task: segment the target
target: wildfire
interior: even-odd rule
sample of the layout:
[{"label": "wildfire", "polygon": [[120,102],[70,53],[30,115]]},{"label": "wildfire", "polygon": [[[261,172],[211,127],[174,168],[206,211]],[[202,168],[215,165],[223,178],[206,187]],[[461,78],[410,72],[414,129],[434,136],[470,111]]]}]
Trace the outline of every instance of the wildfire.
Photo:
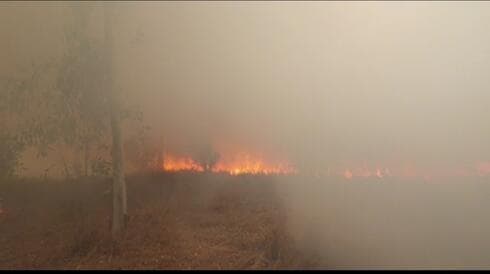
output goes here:
[{"label": "wildfire", "polygon": [[173,155],[166,153],[164,156],[164,160],[163,167],[164,171],[170,172],[187,171],[203,172],[204,168],[190,157],[177,157]]},{"label": "wildfire", "polygon": [[266,175],[273,174],[291,174],[297,172],[290,164],[284,163],[275,163],[267,162],[260,157],[254,156],[250,154],[246,153],[239,153],[229,157],[225,157],[221,159],[213,166],[212,171],[215,172],[221,172],[228,173],[232,175],[247,174],[262,174]]},{"label": "wildfire", "polygon": [[[205,165],[195,160],[189,156],[177,156],[173,154],[166,153],[164,156],[163,170],[167,172],[177,172],[182,171],[224,173],[232,175],[250,174],[255,175],[284,175],[297,174],[298,170],[292,165],[286,161],[271,161],[259,153],[255,154],[247,152],[237,152],[233,153],[220,153],[217,161],[211,165]],[[476,162],[473,166],[444,168],[425,168],[416,167],[411,165],[391,166],[380,164],[370,166],[365,163],[361,166],[352,165],[330,166],[325,173],[321,173],[328,177],[335,176],[339,176],[347,180],[359,178],[374,178],[380,180],[386,180],[386,178],[414,179],[418,178],[428,182],[445,178],[457,177],[480,176],[490,176],[490,162]],[[318,176],[321,172],[314,173]]]},{"label": "wildfire", "polygon": [[[227,173],[231,175],[249,174],[258,175],[287,174],[291,174],[296,173],[296,169],[291,165],[285,162],[274,163],[265,160],[261,157],[247,153],[237,153],[230,156],[224,156],[217,161],[210,169],[209,171],[216,173]],[[165,155],[163,169],[168,172],[190,171],[199,172],[203,172],[207,169],[202,165],[190,157],[181,157],[166,153]]]}]

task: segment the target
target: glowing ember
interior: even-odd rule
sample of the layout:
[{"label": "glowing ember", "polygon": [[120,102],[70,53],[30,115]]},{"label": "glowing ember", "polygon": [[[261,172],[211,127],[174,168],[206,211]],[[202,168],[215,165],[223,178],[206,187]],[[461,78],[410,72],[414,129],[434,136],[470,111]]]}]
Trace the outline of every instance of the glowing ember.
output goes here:
[{"label": "glowing ember", "polygon": [[[217,162],[209,168],[205,168],[201,163],[188,156],[177,156],[166,153],[164,159],[163,170],[167,172],[176,172],[183,171],[202,172],[207,171],[215,173],[226,173],[232,175],[250,174],[255,175],[283,175],[298,174],[297,169],[286,161],[272,161],[259,154],[254,154],[246,152],[238,152],[236,153],[221,153]],[[350,180],[356,178],[377,178],[384,181],[386,177],[394,177],[404,179],[414,179],[418,178],[427,182],[452,177],[485,176],[490,176],[490,162],[477,162],[472,168],[458,167],[454,166],[449,168],[440,166],[437,168],[417,168],[411,165],[403,165],[399,167],[393,166],[388,167],[378,164],[370,168],[365,163],[361,167],[354,165],[347,165],[335,167],[329,167],[326,171],[326,173],[314,172],[317,177],[321,177],[321,174],[328,176],[340,176],[345,179]]]},{"label": "glowing ember", "polygon": [[177,157],[169,154],[165,154],[164,159],[163,169],[168,172],[190,171],[193,171],[200,172],[204,171],[204,168],[190,157]]},{"label": "glowing ember", "polygon": [[344,177],[347,179],[352,179],[353,175],[347,168],[344,172]]},{"label": "glowing ember", "polygon": [[267,162],[260,157],[256,156],[246,153],[239,153],[233,155],[230,157],[223,157],[213,166],[212,171],[220,173],[228,173],[232,175],[249,174],[262,174],[266,175],[275,174],[292,174],[297,172],[290,164],[286,163],[275,163]]},{"label": "glowing ember", "polygon": [[[258,175],[287,174],[292,174],[296,173],[296,169],[291,165],[284,162],[276,163],[272,163],[264,160],[260,157],[245,153],[232,154],[234,155],[220,158],[217,163],[213,165],[210,171],[216,173],[227,173],[231,175],[250,174]],[[201,164],[189,157],[180,157],[169,154],[165,154],[163,169],[168,172],[188,171],[203,172],[206,170]]]}]

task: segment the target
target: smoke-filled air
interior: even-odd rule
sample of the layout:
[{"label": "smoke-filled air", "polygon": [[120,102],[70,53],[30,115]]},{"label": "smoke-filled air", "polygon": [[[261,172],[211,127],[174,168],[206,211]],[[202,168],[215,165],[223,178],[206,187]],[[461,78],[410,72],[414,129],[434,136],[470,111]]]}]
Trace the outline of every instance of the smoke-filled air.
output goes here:
[{"label": "smoke-filled air", "polygon": [[79,2],[5,1],[0,4],[0,269],[490,269],[490,68],[490,2],[227,1],[163,1]]}]

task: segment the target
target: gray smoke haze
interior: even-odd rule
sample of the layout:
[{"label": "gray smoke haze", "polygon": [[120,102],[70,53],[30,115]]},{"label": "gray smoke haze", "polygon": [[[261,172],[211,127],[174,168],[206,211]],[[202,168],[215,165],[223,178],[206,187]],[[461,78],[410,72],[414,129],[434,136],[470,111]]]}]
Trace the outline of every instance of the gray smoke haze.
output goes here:
[{"label": "gray smoke haze", "polygon": [[[490,80],[490,2],[226,2],[123,2],[118,4],[115,32],[116,81],[128,100],[142,107],[145,121],[151,126],[154,139],[164,138],[166,144],[177,151],[204,144],[227,143],[279,155],[290,160],[303,170],[323,168],[337,163],[389,163],[408,162],[418,165],[446,164],[463,165],[490,159],[490,124],[488,120]],[[425,209],[416,203],[423,198],[430,216],[462,212],[463,201],[471,202],[471,210],[478,210],[483,194],[463,186],[448,197],[432,189],[421,199],[423,184],[401,195],[395,187],[374,190],[298,189],[292,194],[298,202],[297,220],[304,220],[306,212],[319,215],[318,226],[312,225],[312,235],[327,235],[339,239],[337,254],[332,241],[326,244],[334,264],[366,265],[366,261],[354,258],[356,254],[365,254],[357,246],[370,235],[381,241],[375,262],[400,265],[449,262],[464,266],[467,253],[449,253],[443,260],[395,260],[393,256],[415,256],[423,246],[423,242],[406,240],[397,238],[420,239],[407,220],[427,235],[438,235],[437,230],[423,230],[431,221],[429,217],[401,218]],[[64,3],[4,2],[0,7],[0,77],[22,73],[31,63],[58,56],[63,50],[63,26],[70,17]],[[442,218],[436,227],[447,233],[432,241],[427,256],[439,252],[443,242],[459,235],[455,227],[474,235],[480,253],[488,251],[488,236],[477,227],[463,228],[456,219]],[[90,23],[96,40],[100,35],[101,12],[95,11]],[[362,214],[354,210],[368,197],[379,201],[379,205],[370,204]],[[389,209],[395,202],[386,197],[405,199],[399,211]],[[354,231],[356,226],[375,231],[378,226],[386,233]],[[341,199],[357,199],[350,209],[339,210],[348,203]],[[404,228],[414,233],[388,234]],[[480,260],[469,261],[489,265],[484,255]],[[486,220],[478,223],[480,228],[489,226]],[[444,199],[461,199],[456,205]],[[350,240],[358,243],[346,244],[350,235],[357,235]],[[327,212],[329,217],[319,217],[321,212]],[[482,219],[481,209],[474,215]],[[308,207],[304,202],[309,199],[312,204]],[[368,221],[362,216],[374,216]]]},{"label": "gray smoke haze", "polygon": [[125,22],[136,25],[145,31],[144,41],[135,54],[122,54],[130,66],[121,66],[132,78],[122,77],[132,82],[152,124],[170,139],[203,138],[223,138],[237,143],[250,142],[256,146],[272,146],[289,154],[294,160],[312,165],[343,160],[363,160],[382,161],[391,158],[416,161],[469,160],[484,158],[488,153],[489,125],[484,119],[487,107],[486,98],[489,42],[484,34],[490,21],[485,15],[490,11],[488,3],[307,3],[211,3],[158,3],[132,5],[126,9],[133,17]]},{"label": "gray smoke haze", "polygon": [[[154,128],[155,134],[164,135],[168,142],[206,140],[226,139],[234,143],[271,147],[306,165],[345,160],[383,161],[394,158],[413,161],[472,160],[484,158],[488,153],[489,126],[486,120],[489,59],[489,42],[485,33],[490,23],[488,16],[490,5],[486,3],[308,3],[190,2],[136,3],[128,2],[119,4],[116,35],[116,57],[119,84],[131,99],[143,106],[146,121]],[[63,11],[63,4],[3,3],[2,8],[2,75],[9,74],[14,68],[43,56],[60,54],[63,24],[69,15]],[[92,21],[96,34],[98,18],[96,11]]]}]

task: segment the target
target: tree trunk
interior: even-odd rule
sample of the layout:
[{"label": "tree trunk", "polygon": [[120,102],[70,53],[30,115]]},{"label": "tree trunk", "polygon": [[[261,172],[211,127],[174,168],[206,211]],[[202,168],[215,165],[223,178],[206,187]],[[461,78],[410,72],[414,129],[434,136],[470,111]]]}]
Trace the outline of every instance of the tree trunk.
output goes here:
[{"label": "tree trunk", "polygon": [[123,161],[122,146],[122,137],[120,121],[120,116],[119,103],[113,87],[113,74],[112,65],[113,67],[112,54],[113,49],[112,46],[113,39],[112,34],[112,17],[110,3],[105,3],[104,6],[105,32],[105,44],[106,48],[105,55],[107,61],[106,64],[106,78],[107,92],[109,93],[111,108],[111,123],[113,144],[112,145],[113,177],[113,205],[112,228],[112,235],[114,240],[116,240],[124,229],[126,224],[127,209],[126,190]]}]

